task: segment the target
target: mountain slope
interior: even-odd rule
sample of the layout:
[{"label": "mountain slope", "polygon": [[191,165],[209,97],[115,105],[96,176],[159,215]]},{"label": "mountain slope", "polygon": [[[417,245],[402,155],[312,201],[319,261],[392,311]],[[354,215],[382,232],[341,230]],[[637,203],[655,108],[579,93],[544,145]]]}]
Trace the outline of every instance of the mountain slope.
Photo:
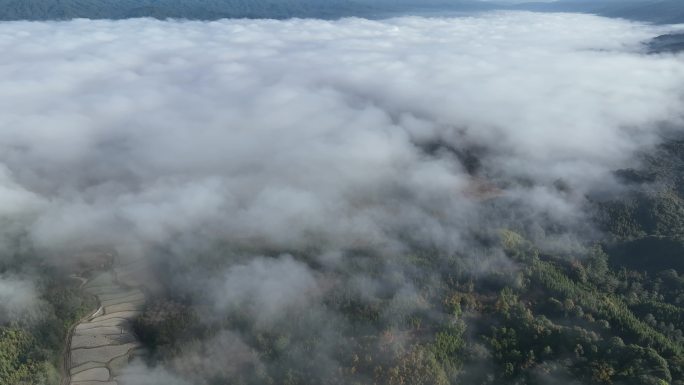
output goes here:
[{"label": "mountain slope", "polygon": [[352,16],[367,17],[380,17],[399,13],[428,11],[476,11],[494,9],[496,5],[475,1],[448,1],[440,0],[428,1],[400,0],[396,1],[388,0],[362,1],[344,0],[257,0],[253,1],[235,0],[190,0],[184,1],[168,0],[0,0],[0,20],[37,20],[83,18],[106,18],[117,19],[135,17],[206,19],[231,18],[267,18],[280,19],[296,17],[311,17],[329,19]]}]

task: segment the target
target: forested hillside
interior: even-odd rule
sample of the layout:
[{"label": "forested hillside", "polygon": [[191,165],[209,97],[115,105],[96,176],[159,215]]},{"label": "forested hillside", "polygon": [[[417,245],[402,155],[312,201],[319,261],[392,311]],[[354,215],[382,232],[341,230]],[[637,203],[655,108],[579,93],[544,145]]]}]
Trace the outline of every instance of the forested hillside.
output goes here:
[{"label": "forested hillside", "polygon": [[[363,293],[347,291],[343,286],[329,291],[324,301],[328,310],[342,318],[333,336],[314,325],[319,315],[305,311],[265,328],[244,313],[236,312],[209,325],[201,321],[202,306],[183,297],[158,297],[137,321],[137,330],[154,353],[150,359],[169,363],[190,379],[197,380],[210,369],[203,365],[193,369],[179,364],[175,357],[214,348],[217,339],[232,341],[221,330],[239,330],[244,337],[245,350],[265,366],[253,366],[249,356],[232,370],[214,372],[216,383],[245,384],[504,384],[546,384],[556,380],[580,384],[684,384],[684,141],[672,140],[645,156],[642,168],[615,171],[630,187],[620,196],[593,200],[597,224],[606,235],[603,241],[587,245],[586,252],[574,255],[544,253],[523,234],[510,229],[499,229],[496,237],[487,240],[502,247],[515,267],[506,272],[466,273],[468,256],[446,258],[426,251],[407,257],[405,269],[416,273],[409,278],[418,291],[397,304],[397,297],[378,297],[369,303]],[[339,377],[327,377],[318,360],[300,359],[332,344],[331,365],[338,365]],[[400,286],[403,282],[389,282],[371,256],[357,256],[359,268],[390,285]]]},{"label": "forested hillside", "polygon": [[673,23],[680,23],[684,21],[684,4],[678,0],[560,0],[553,2],[526,2],[512,6],[515,8],[535,11],[550,12],[580,12],[596,14],[608,17],[614,17],[658,23],[668,24]]},{"label": "forested hillside", "polygon": [[32,20],[84,18],[101,18],[118,19],[132,17],[189,18],[206,19],[213,19],[225,17],[256,17],[285,18],[297,15],[301,17],[323,17],[328,12],[329,16],[346,15],[355,8],[351,8],[351,3],[345,0],[333,0],[324,8],[314,6],[317,2],[306,0],[296,0],[286,1],[268,0],[255,2],[238,0],[187,1],[157,0],[107,0],[103,1],[87,0],[54,1],[34,0],[3,0],[0,4],[0,19],[13,20],[25,19]]},{"label": "forested hillside", "polygon": [[494,9],[493,5],[470,0],[462,1],[410,1],[376,0],[372,1],[356,0],[257,0],[253,1],[239,0],[211,0],[207,1],[193,0],[186,1],[166,0],[0,0],[0,20],[36,20],[84,18],[99,19],[119,19],[135,17],[177,18],[209,20],[223,18],[259,18],[282,19],[295,17],[333,19],[352,16],[361,17],[381,17],[415,11],[468,11]]},{"label": "forested hillside", "polygon": [[61,20],[77,18],[104,19],[121,19],[138,17],[169,18],[212,20],[223,18],[266,18],[270,19],[309,18],[335,19],[345,17],[381,18],[402,15],[426,14],[431,15],[444,15],[449,13],[474,12],[493,10],[525,10],[545,12],[579,12],[659,23],[680,23],[684,21],[684,5],[678,0],[601,0],[597,1],[579,0],[563,0],[555,2],[526,2],[512,3],[508,1],[452,0],[269,0],[210,0],[206,1],[194,0],[183,1],[171,0],[0,0],[0,20]]},{"label": "forested hillside", "polygon": [[[40,281],[31,283],[30,291],[34,291],[39,303],[22,303],[15,309],[2,308],[3,312],[11,313],[0,314],[0,384],[53,385],[60,384],[67,330],[79,319],[96,307],[96,303],[94,299],[80,290],[81,281],[68,276],[62,271],[39,263],[33,252],[27,252],[13,255],[3,255],[0,259],[0,274],[3,278],[20,277],[25,274],[41,277]],[[5,295],[14,296],[17,302],[22,302],[22,293],[16,290],[7,292],[7,288],[3,288]]]},{"label": "forested hillside", "polygon": [[[218,335],[225,345],[232,340],[223,330],[241,330],[249,351],[266,366],[253,366],[249,355],[233,369],[215,372],[216,383],[245,384],[279,383],[294,384],[446,384],[450,383],[479,384],[544,384],[554,378],[584,384],[684,384],[684,237],[684,141],[672,140],[644,158],[644,168],[619,170],[615,173],[632,187],[622,195],[608,200],[596,200],[596,221],[609,236],[602,242],[591,245],[583,255],[549,255],[542,252],[522,234],[509,229],[499,229],[495,241],[515,264],[515,271],[474,276],[461,266],[468,257],[445,259],[428,251],[407,257],[405,269],[414,266],[413,285],[421,290],[398,304],[395,297],[368,302],[359,292],[329,290],[325,302],[327,307],[344,319],[336,335],[323,334],[313,313],[292,314],[288,322],[272,325],[266,330],[239,312],[208,325],[201,319],[202,307],[195,299],[159,295],[136,322],[136,330],[152,352],[150,360],[174,363],[174,357],[213,348]],[[63,338],[69,325],[95,305],[78,290],[79,280],[65,278],[47,278],[40,286],[47,314],[36,324],[29,319],[4,325],[0,332],[0,383],[57,384]],[[334,357],[340,376],[332,379],[316,366],[320,362],[297,359],[302,355],[315,354],[321,343],[334,344]],[[372,256],[358,257],[358,263],[367,273],[386,280],[381,265],[373,265]],[[179,371],[189,378],[201,378],[209,368],[201,366],[191,368],[177,363]],[[14,271],[24,264],[13,261],[2,272]],[[58,272],[45,271],[41,276],[58,277]],[[218,265],[222,257],[206,255]],[[439,278],[429,274],[439,270]]]}]

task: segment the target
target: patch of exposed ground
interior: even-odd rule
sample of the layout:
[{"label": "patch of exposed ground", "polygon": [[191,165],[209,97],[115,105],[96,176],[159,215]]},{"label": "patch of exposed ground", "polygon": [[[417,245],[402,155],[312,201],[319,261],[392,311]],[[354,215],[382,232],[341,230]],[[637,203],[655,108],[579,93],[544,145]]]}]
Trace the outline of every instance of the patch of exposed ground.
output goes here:
[{"label": "patch of exposed ground", "polygon": [[132,320],[139,315],[145,300],[145,294],[136,287],[133,273],[128,269],[117,268],[101,273],[84,284],[83,289],[97,297],[101,307],[91,316],[75,326],[69,340],[70,345],[67,350],[66,365],[68,369],[67,384],[72,385],[118,385],[117,378],[121,370],[130,359],[141,351],[140,346],[132,330]]}]

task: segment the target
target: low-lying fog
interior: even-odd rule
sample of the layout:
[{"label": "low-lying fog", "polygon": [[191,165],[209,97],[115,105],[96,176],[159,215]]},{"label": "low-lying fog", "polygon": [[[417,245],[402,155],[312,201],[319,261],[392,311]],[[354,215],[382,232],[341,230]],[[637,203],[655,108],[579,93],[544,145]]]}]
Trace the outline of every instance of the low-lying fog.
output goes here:
[{"label": "low-lying fog", "polygon": [[[0,24],[0,206],[2,245],[9,252],[21,236],[54,264],[68,263],[70,252],[94,245],[114,245],[123,257],[148,258],[152,264],[171,259],[184,266],[210,244],[224,244],[241,257],[202,282],[189,271],[178,287],[201,286],[218,314],[234,306],[247,306],[259,322],[267,322],[287,308],[316,303],[320,269],[344,269],[348,253],[358,251],[383,257],[389,267],[396,256],[415,249],[467,256],[476,243],[472,233],[506,227],[521,228],[550,250],[578,250],[587,235],[599,236],[586,219],[586,194],[609,194],[620,189],[610,171],[635,164],[637,153],[648,149],[682,124],[683,56],[646,54],[644,42],[673,28],[584,15],[562,14],[494,13],[476,17],[448,18],[409,17],[386,20],[225,20],[213,22],[160,21],[147,19],[117,21],[13,22]],[[30,274],[0,276],[0,311],[15,308],[18,297],[32,304]],[[500,253],[490,252],[471,261],[473,271],[511,265]],[[355,275],[349,282],[372,292],[374,282]],[[400,295],[412,295],[409,286]]]}]

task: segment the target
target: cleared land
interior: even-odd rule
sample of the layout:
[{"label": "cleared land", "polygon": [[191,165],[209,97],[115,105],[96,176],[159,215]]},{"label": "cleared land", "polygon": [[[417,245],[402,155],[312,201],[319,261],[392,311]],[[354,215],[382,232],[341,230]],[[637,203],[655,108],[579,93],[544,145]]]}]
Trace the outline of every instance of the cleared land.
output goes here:
[{"label": "cleared land", "polygon": [[140,312],[145,300],[144,292],[134,286],[135,282],[130,278],[132,274],[126,269],[117,268],[100,274],[83,285],[84,290],[96,296],[101,307],[91,316],[75,326],[68,340],[69,345],[65,362],[68,371],[65,383],[71,385],[118,385],[117,378],[121,370],[133,355],[140,351],[140,345],[133,333],[131,323]]}]

